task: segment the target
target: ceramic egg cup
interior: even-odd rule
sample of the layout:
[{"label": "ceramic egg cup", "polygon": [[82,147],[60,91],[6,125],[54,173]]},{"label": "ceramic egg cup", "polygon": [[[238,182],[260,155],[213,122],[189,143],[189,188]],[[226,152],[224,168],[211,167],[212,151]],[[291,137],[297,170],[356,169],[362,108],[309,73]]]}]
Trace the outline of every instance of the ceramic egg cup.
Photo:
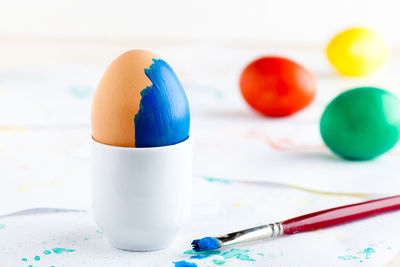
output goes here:
[{"label": "ceramic egg cup", "polygon": [[96,223],[114,247],[125,250],[136,251],[148,251],[162,249],[170,245],[182,227],[189,220],[191,203],[192,163],[192,148],[191,139],[189,138],[184,141],[174,145],[155,147],[141,148],[119,147],[102,144],[92,139],[92,160],[93,212]]}]

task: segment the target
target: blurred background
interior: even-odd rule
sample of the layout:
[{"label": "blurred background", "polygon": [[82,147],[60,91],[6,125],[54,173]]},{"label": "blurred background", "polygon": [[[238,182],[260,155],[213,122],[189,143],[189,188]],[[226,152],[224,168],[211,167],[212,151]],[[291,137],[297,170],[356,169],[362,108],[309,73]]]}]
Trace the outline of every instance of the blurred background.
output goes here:
[{"label": "blurred background", "polygon": [[3,1],[0,11],[0,67],[4,68],[52,63],[88,62],[105,63],[115,57],[116,53],[127,48],[146,47],[150,45],[171,46],[178,45],[208,47],[224,46],[231,47],[261,47],[265,50],[284,46],[293,49],[323,49],[331,37],[349,26],[366,26],[381,33],[396,51],[400,44],[400,36],[397,31],[400,20],[398,13],[400,2],[393,0],[382,1],[370,0],[346,0],[328,1],[308,0],[304,1],[284,0],[280,1],[262,0],[241,1],[221,0],[183,1],[179,0],[159,1],[139,1],[117,0],[112,1],[44,0],[33,1],[25,0]]}]

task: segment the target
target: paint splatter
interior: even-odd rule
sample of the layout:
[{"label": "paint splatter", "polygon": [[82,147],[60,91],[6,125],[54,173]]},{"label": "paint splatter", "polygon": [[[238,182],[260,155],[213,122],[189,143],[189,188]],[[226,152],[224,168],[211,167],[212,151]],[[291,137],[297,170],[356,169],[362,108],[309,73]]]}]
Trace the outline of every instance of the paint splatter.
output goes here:
[{"label": "paint splatter", "polygon": [[25,262],[27,262],[27,258],[22,258],[21,260]]},{"label": "paint splatter", "polygon": [[34,259],[36,261],[40,261],[40,256],[35,256]]},{"label": "paint splatter", "polygon": [[0,229],[2,229],[6,226],[4,224],[0,224]]},{"label": "paint splatter", "polygon": [[178,262],[173,262],[175,266],[176,267],[197,267],[197,264],[191,262],[187,262],[183,260]]},{"label": "paint splatter", "polygon": [[220,252],[219,250],[207,251],[197,252],[193,250],[189,250],[184,252],[184,254],[194,255],[189,258],[194,259],[204,259],[209,257],[213,255],[217,255],[221,253]]},{"label": "paint splatter", "polygon": [[51,252],[50,250],[46,250],[42,252],[44,253],[43,254],[47,255],[52,253]]},{"label": "paint splatter", "polygon": [[72,252],[76,251],[75,249],[71,249],[59,248],[55,248],[51,250],[56,254],[61,254],[65,252]]},{"label": "paint splatter", "polygon": [[374,252],[375,254],[376,250],[372,248],[369,248],[371,247],[365,249],[361,252],[359,252],[359,254],[363,254],[365,255],[365,259],[370,259],[370,257]]},{"label": "paint splatter", "polygon": [[184,254],[188,254],[191,255],[193,254],[198,255],[198,254],[213,255],[220,254],[220,251],[219,250],[207,251],[197,252],[194,250],[188,250],[184,252]]},{"label": "paint splatter", "polygon": [[262,256],[264,256],[264,253],[257,253],[257,255]]},{"label": "paint splatter", "polygon": [[363,259],[367,260],[370,259],[371,255],[377,251],[373,248],[369,247],[368,248],[361,250],[356,253],[358,255],[350,255],[352,254],[342,256],[338,256],[338,258],[345,261],[354,260],[360,260],[361,263]]},{"label": "paint splatter", "polygon": [[360,258],[352,255],[346,255],[344,256],[338,256],[339,259],[347,261],[347,260],[358,259]]},{"label": "paint splatter", "polygon": [[232,181],[225,179],[215,178],[207,177],[203,177],[203,179],[209,182],[214,183],[212,182],[220,183],[228,185],[232,184]]},{"label": "paint splatter", "polygon": [[69,89],[69,92],[75,96],[76,98],[83,99],[87,98],[91,93],[92,92],[92,88],[91,87],[79,86],[74,86]]},{"label": "paint splatter", "polygon": [[236,258],[236,259],[248,261],[255,261],[255,260],[251,258],[248,254],[249,250],[241,249],[230,249],[232,250],[222,253],[221,256],[225,259]]},{"label": "paint splatter", "polygon": [[215,259],[214,261],[213,259],[213,263],[217,265],[221,265],[225,264],[226,261],[224,260]]}]

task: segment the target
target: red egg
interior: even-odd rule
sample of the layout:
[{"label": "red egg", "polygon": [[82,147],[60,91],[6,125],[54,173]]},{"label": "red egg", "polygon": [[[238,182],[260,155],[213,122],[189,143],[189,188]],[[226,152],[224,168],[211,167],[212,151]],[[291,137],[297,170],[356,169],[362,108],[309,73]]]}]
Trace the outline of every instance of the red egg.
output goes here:
[{"label": "red egg", "polygon": [[250,63],[243,71],[240,78],[240,86],[243,97],[250,106],[259,112],[267,116],[276,117],[288,116],[308,106],[312,101],[316,92],[316,78],[311,72],[295,62],[285,58],[279,57],[262,57]]}]

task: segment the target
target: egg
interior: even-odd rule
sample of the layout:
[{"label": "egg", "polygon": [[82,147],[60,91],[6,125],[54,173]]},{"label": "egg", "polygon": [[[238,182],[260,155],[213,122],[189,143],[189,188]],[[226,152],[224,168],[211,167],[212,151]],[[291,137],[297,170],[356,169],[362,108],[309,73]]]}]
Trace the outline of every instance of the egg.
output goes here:
[{"label": "egg", "polygon": [[365,28],[352,28],[340,33],[331,40],[327,47],[326,53],[329,60],[334,67],[342,74],[346,76],[360,76],[367,75],[375,71],[386,59],[388,55],[388,48],[384,41],[377,33]]},{"label": "egg", "polygon": [[156,147],[176,144],[187,139],[189,135],[190,119],[189,103],[184,90],[178,78],[172,68],[162,59],[155,54],[145,50],[131,50],[121,55],[112,62],[103,75],[98,85],[93,99],[91,117],[93,139],[100,143],[113,146],[126,147]]},{"label": "egg", "polygon": [[240,78],[240,86],[241,92],[245,100],[251,107],[265,116],[274,117],[281,117],[291,115],[303,109],[311,103],[314,98],[316,91],[316,79],[313,73],[312,73],[299,64],[289,59],[281,57],[262,57],[250,63],[243,71]]},{"label": "egg", "polygon": [[343,93],[338,96],[330,102],[323,113],[320,123],[320,129],[322,138],[326,145],[336,154],[346,159],[355,160],[369,160],[381,155],[393,148],[398,141],[400,136],[400,100],[389,92],[378,88],[370,87],[363,87],[350,90]]}]

